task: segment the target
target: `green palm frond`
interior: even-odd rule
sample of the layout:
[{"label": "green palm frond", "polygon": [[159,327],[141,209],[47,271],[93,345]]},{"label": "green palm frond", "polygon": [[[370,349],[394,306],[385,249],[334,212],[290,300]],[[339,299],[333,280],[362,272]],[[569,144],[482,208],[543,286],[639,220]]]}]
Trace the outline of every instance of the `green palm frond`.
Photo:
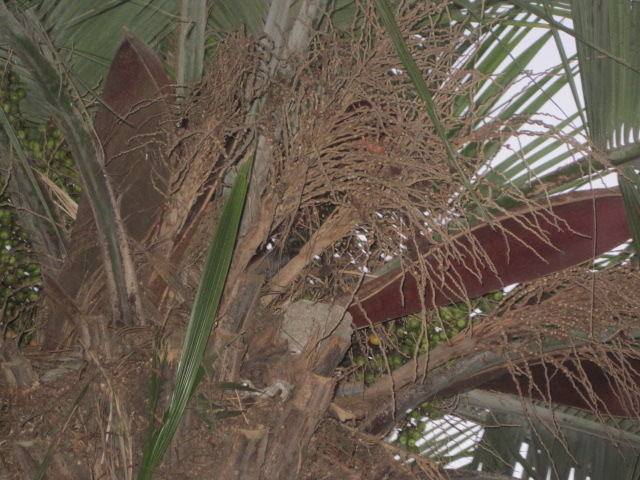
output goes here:
[{"label": "green palm frond", "polygon": [[[101,151],[94,140],[93,129],[90,119],[77,93],[72,97],[68,91],[73,89],[73,84],[65,84],[57,67],[61,63],[57,60],[53,47],[42,40],[46,37],[37,19],[28,12],[22,17],[29,27],[30,32],[1,4],[0,9],[0,32],[5,42],[9,44],[23,63],[31,72],[37,86],[45,101],[41,107],[56,119],[75,159],[97,223],[107,274],[107,282],[118,305],[116,310],[126,323],[133,324],[133,318],[141,315],[131,303],[131,296],[137,287],[133,267],[113,191],[102,173],[103,164]],[[40,48],[34,37],[40,40]]]},{"label": "green palm frond", "polygon": [[245,29],[247,34],[252,35],[259,35],[262,33],[269,10],[272,3],[270,0],[252,0],[245,2],[214,2],[209,17],[209,26],[213,32],[222,35],[241,27]]},{"label": "green palm frond", "polygon": [[105,77],[113,57],[123,37],[123,27],[132,31],[145,42],[154,46],[177,27],[179,20],[177,2],[170,0],[131,2],[116,2],[112,0],[102,0],[95,2],[79,2],[71,0],[65,0],[56,2],[41,2],[34,10],[56,49],[64,55],[76,79],[88,88],[94,88],[101,79]]},{"label": "green palm frond", "polygon": [[195,83],[200,80],[202,76],[205,53],[205,33],[208,14],[208,8],[206,0],[195,0],[188,2],[182,2],[180,16],[181,21],[180,28],[180,39],[178,43],[178,57],[177,82],[180,85],[186,85]]},{"label": "green palm frond", "polygon": [[[245,201],[253,160],[253,154],[240,169],[230,193],[226,200],[211,241],[187,329],[170,404],[163,418],[163,423],[148,438],[138,479],[149,479],[161,461],[177,429],[187,405],[203,375],[203,359],[205,350],[215,319],[224,288],[229,267],[232,259],[236,237]],[[157,379],[152,378],[152,383],[157,390]]]},{"label": "green palm frond", "polygon": [[640,23],[640,13],[628,1],[618,0],[603,3],[599,9],[589,8],[590,1],[578,0],[573,3],[573,18],[576,32],[611,54],[605,55],[582,42],[578,42],[578,53],[580,61],[581,77],[589,123],[588,128],[590,136],[599,148],[608,150],[640,141],[640,119],[637,114],[640,107],[640,74],[617,60],[618,57],[624,58],[629,65],[640,68],[640,49],[637,42]]},{"label": "green palm frond", "polygon": [[[572,72],[572,68],[570,64],[566,49],[559,31],[552,28],[551,31],[553,35],[557,50],[561,58],[562,64],[567,76],[573,98],[581,116],[581,120],[583,125],[587,124],[582,105],[581,97],[578,90],[577,84],[577,80]],[[553,16],[553,12],[548,2],[545,2],[545,11],[549,16]]]},{"label": "green palm frond", "polygon": [[[125,34],[126,29],[132,31],[146,43],[155,46],[162,44],[173,44],[170,40],[172,34],[181,24],[176,2],[171,0],[132,2],[120,2],[109,0],[93,2],[34,0],[18,7],[18,2],[7,5],[8,9],[17,13],[26,12],[36,21],[40,23],[49,43],[60,61],[58,67],[62,76],[69,77],[83,101],[88,104],[97,102],[112,59]],[[17,64],[17,70],[28,88],[29,94],[22,104],[23,113],[32,121],[42,123],[46,121],[48,113],[41,108],[45,100],[30,71]],[[6,61],[11,57],[11,51],[0,45],[0,58]],[[174,52],[166,52],[170,57]]]},{"label": "green palm frond", "polygon": [[[572,9],[576,32],[594,45],[578,42],[578,53],[580,61],[582,82],[588,119],[588,129],[590,137],[598,148],[608,151],[632,144],[637,144],[640,140],[640,118],[638,114],[640,107],[640,48],[638,48],[638,33],[640,25],[640,12],[629,2],[622,0],[607,1],[598,9],[588,8],[588,2],[581,0],[573,2]],[[640,186],[635,166],[627,165],[622,169],[619,181],[636,252],[640,252]],[[595,46],[612,53],[609,55],[602,55]],[[627,63],[619,62],[617,58],[624,58]]]},{"label": "green palm frond", "polygon": [[[510,395],[478,391],[472,391],[461,398],[454,414],[483,426],[484,433],[474,452],[472,461],[467,468],[476,469],[482,464],[482,470],[511,474],[518,462],[531,477],[536,478],[536,474],[541,474],[541,478],[547,478],[547,472],[552,471],[552,478],[567,479],[572,468],[576,479],[593,478],[626,478],[633,469],[635,456],[640,445],[640,423],[635,419],[621,419],[610,417],[603,420],[583,411],[568,407],[546,405],[541,402],[528,402]],[[523,443],[529,446],[525,455],[520,455],[520,447]],[[460,442],[466,438],[461,434]]]}]

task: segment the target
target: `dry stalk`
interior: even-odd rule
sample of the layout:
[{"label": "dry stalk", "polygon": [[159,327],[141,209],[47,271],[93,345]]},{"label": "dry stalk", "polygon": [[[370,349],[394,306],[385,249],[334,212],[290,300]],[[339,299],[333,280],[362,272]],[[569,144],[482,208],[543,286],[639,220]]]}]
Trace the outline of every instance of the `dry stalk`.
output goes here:
[{"label": "dry stalk", "polygon": [[[122,478],[129,480],[133,479],[133,441],[130,433],[132,430],[131,423],[127,414],[127,410],[122,403],[110,376],[92,350],[84,348],[87,353],[101,373],[109,389],[108,402],[108,413],[105,426],[100,418],[97,420],[103,442],[103,451],[102,460],[107,462],[109,472],[112,478]],[[103,412],[102,408],[98,407],[96,411]],[[120,462],[117,461],[120,456]]]},{"label": "dry stalk", "polygon": [[[451,170],[447,154],[409,78],[399,70],[396,52],[368,3],[359,4],[363,21],[357,37],[354,32],[315,35],[307,55],[290,57],[285,79],[267,78],[260,66],[269,63],[266,43],[235,34],[221,45],[215,66],[187,100],[175,120],[177,127],[171,156],[173,164],[172,193],[157,239],[158,251],[175,263],[184,255],[193,227],[198,225],[210,202],[218,204],[224,197],[224,186],[251,142],[260,137],[259,151],[266,163],[266,184],[260,201],[247,205],[256,220],[239,240],[230,278],[232,284],[254,259],[263,255],[268,245],[293,260],[274,276],[265,293],[264,303],[273,301],[275,293],[287,300],[310,292],[314,298],[328,297],[340,290],[353,291],[358,280],[338,272],[364,268],[375,272],[392,257],[403,256],[403,247],[447,242],[457,232],[468,230],[462,221],[474,207],[473,194],[465,191],[459,174]],[[492,79],[466,67],[478,54],[472,45],[461,59],[460,44],[473,44],[473,36],[483,34],[464,25],[445,26],[422,19],[437,19],[447,6],[430,4],[403,5],[398,14],[399,23],[432,90],[436,107],[456,149],[477,145],[474,157],[459,157],[466,175],[474,178],[475,185],[486,190],[484,207],[512,216],[495,202],[501,194],[526,205],[532,202],[526,194],[503,191],[485,179],[491,171],[483,147],[506,136],[544,136],[560,140],[580,154],[586,149],[550,127],[542,134],[543,121],[518,118],[506,120],[482,117],[472,108],[461,114],[455,110],[460,98],[474,97],[480,82]],[[479,244],[468,251],[462,251],[453,243],[447,253],[465,262],[475,275],[487,254]],[[445,254],[439,271],[434,272],[421,265],[424,280],[447,272]],[[354,211],[352,228],[342,225],[337,211]],[[255,98],[264,98],[261,111],[246,122]],[[545,240],[535,219],[523,228]],[[330,282],[304,280],[327,277],[326,272],[333,272]],[[521,127],[523,122],[537,131]],[[476,174],[485,165],[483,175]]]}]

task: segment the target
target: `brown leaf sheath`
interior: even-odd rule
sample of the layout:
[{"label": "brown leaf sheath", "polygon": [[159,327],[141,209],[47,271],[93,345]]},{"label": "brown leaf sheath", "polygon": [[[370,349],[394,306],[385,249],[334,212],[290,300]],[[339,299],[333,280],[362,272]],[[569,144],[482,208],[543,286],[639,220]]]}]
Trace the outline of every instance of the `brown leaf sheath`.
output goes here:
[{"label": "brown leaf sheath", "polygon": [[[119,202],[120,212],[127,235],[137,243],[143,242],[156,220],[165,197],[167,169],[164,159],[161,129],[163,118],[168,110],[166,101],[170,92],[169,81],[160,61],[147,45],[128,31],[114,58],[105,83],[103,102],[98,111],[95,123],[95,130],[105,154],[105,168]],[[104,311],[104,299],[98,284],[88,288],[89,281],[97,279],[95,275],[103,260],[96,240],[97,228],[91,207],[83,193],[73,229],[69,256],[57,279],[58,284],[83,312]],[[56,343],[66,338],[65,327],[61,327],[58,322],[51,322],[47,337]],[[130,302],[139,302],[140,298],[130,298]],[[85,294],[98,291],[96,296]],[[134,281],[137,286],[136,279],[128,279],[128,283]]]},{"label": "brown leaf sheath", "polygon": [[[361,327],[440,306],[486,294],[514,283],[524,282],[583,263],[618,246],[631,238],[621,197],[618,190],[601,190],[559,195],[548,200],[548,204],[526,208],[495,220],[493,228],[484,222],[455,237],[444,246],[422,253],[423,267],[414,261],[410,267],[399,267],[363,285],[349,309],[355,327]],[[424,268],[424,290],[420,293],[420,268]]]}]

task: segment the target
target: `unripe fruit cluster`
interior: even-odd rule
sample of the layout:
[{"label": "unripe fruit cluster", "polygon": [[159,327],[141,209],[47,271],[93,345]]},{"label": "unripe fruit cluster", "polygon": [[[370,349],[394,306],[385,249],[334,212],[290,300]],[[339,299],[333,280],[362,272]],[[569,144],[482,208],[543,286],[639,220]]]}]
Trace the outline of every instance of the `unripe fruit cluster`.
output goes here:
[{"label": "unripe fruit cluster", "polygon": [[504,295],[501,290],[480,298],[444,307],[428,313],[426,323],[421,315],[411,315],[386,324],[386,325],[363,329],[357,332],[358,339],[352,347],[343,365],[349,369],[356,379],[363,380],[367,387],[389,371],[400,367],[412,359],[449,342],[454,337],[468,327],[469,321],[477,321],[494,308]]},{"label": "unripe fruit cluster", "polygon": [[79,179],[72,156],[60,130],[50,123],[42,124],[27,121],[22,114],[19,103],[27,96],[27,90],[25,84],[21,82],[19,76],[14,72],[9,72],[3,76],[0,86],[0,100],[3,110],[7,116],[25,153],[33,166],[49,178],[59,187],[69,194],[73,200],[78,201],[81,190]]},{"label": "unripe fruit cluster", "polygon": [[0,327],[0,332],[6,339],[20,335],[20,344],[25,345],[31,343],[32,335],[23,333],[32,327],[32,320],[33,309],[40,296],[42,288],[41,266],[30,259],[30,245],[28,241],[28,233],[18,225],[17,211],[10,204],[6,195],[1,195],[0,200]]},{"label": "unripe fruit cluster", "polygon": [[[395,370],[414,358],[449,342],[457,335],[468,327],[470,321],[474,323],[480,320],[500,303],[504,295],[504,291],[500,290],[466,302],[461,302],[431,311],[424,315],[411,315],[388,323],[356,331],[357,337],[342,365],[349,378],[363,381],[368,387],[390,371]],[[411,412],[400,429],[394,444],[413,453],[420,453],[415,443],[425,435],[427,426],[425,419],[440,419],[443,414],[438,401],[423,403]]]},{"label": "unripe fruit cluster", "polygon": [[[5,190],[0,197],[0,334],[5,338],[19,337],[21,347],[30,343],[34,337],[31,333],[34,307],[41,294],[42,288],[41,266],[33,261],[28,234],[18,223],[18,214]],[[31,165],[45,175],[77,201],[79,197],[80,190],[73,161],[60,131],[51,124],[38,124],[25,120],[19,104],[27,95],[27,88],[14,71],[6,70],[0,82],[0,103]],[[5,179],[0,178],[0,185],[6,186]]]},{"label": "unripe fruit cluster", "polygon": [[425,419],[435,420],[440,418],[444,415],[438,400],[430,402],[424,402],[414,409],[409,415],[404,425],[398,430],[396,439],[393,443],[397,446],[405,449],[412,453],[419,454],[420,450],[416,443],[428,433],[429,424]]},{"label": "unripe fruit cluster", "polygon": [[2,87],[0,93],[0,100],[3,110],[8,116],[16,118],[20,117],[20,109],[19,104],[21,100],[25,98],[27,94],[26,87],[20,80],[17,74],[7,70],[2,79]]}]

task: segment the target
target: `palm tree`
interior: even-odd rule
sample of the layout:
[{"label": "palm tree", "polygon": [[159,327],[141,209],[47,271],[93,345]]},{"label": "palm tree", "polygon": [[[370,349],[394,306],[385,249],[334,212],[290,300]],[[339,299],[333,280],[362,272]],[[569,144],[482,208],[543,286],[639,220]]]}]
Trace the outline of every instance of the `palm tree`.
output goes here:
[{"label": "palm tree", "polygon": [[[417,456],[420,473],[397,461],[380,440],[411,410],[424,403],[464,394],[455,413],[487,423],[486,408],[498,425],[518,419],[547,455],[534,466],[563,478],[571,461],[581,462],[566,429],[586,410],[593,445],[633,443],[635,422],[612,422],[612,417],[637,418],[636,259],[631,253],[610,255],[605,263],[591,261],[640,233],[638,226],[636,84],[639,64],[633,36],[637,11],[622,0],[595,9],[592,0],[568,2],[455,2],[423,5],[321,1],[167,2],[34,2],[0,7],[0,18],[7,72],[19,73],[27,88],[7,87],[20,101],[21,115],[3,107],[5,176],[12,199],[44,271],[45,302],[34,310],[40,348],[84,370],[45,369],[5,338],[2,348],[4,379],[16,392],[29,385],[44,396],[62,382],[74,382],[62,412],[47,410],[44,423],[54,426],[41,444],[18,437],[9,457],[25,474],[66,478],[101,476],[151,478],[178,431],[172,452],[156,475],[211,476],[212,466],[221,478],[276,478],[342,476],[438,477],[444,471]],[[338,371],[348,379],[355,366],[339,367],[353,341],[353,326],[374,329],[377,341],[395,338],[379,323],[418,313],[420,320],[414,349],[399,369],[386,357],[384,374],[357,396],[334,397]],[[521,284],[460,332],[447,329],[446,304],[473,311],[481,297],[513,283]],[[16,314],[5,319],[15,331],[28,309],[14,295],[35,291],[33,282],[10,288],[18,268],[8,265],[3,296]],[[563,119],[534,115],[565,86],[576,100],[578,113]],[[528,72],[528,64],[555,39],[562,64],[540,75]],[[502,440],[485,439],[481,452],[499,451],[498,473],[508,473],[518,452],[505,453],[510,440],[501,427]],[[567,57],[558,36],[566,30],[578,40],[578,57]],[[592,188],[599,178],[619,172],[620,189]],[[96,458],[76,462],[74,455],[86,435]],[[550,466],[555,441],[574,456]],[[42,129],[46,146],[36,148],[30,138]],[[74,214],[76,174],[82,192]],[[56,154],[64,149],[74,162],[67,165]],[[446,337],[435,344],[432,325]],[[580,109],[579,76],[586,105]],[[393,349],[374,347],[385,358]],[[21,251],[24,239],[6,251]],[[544,30],[534,42],[529,32]]]}]

